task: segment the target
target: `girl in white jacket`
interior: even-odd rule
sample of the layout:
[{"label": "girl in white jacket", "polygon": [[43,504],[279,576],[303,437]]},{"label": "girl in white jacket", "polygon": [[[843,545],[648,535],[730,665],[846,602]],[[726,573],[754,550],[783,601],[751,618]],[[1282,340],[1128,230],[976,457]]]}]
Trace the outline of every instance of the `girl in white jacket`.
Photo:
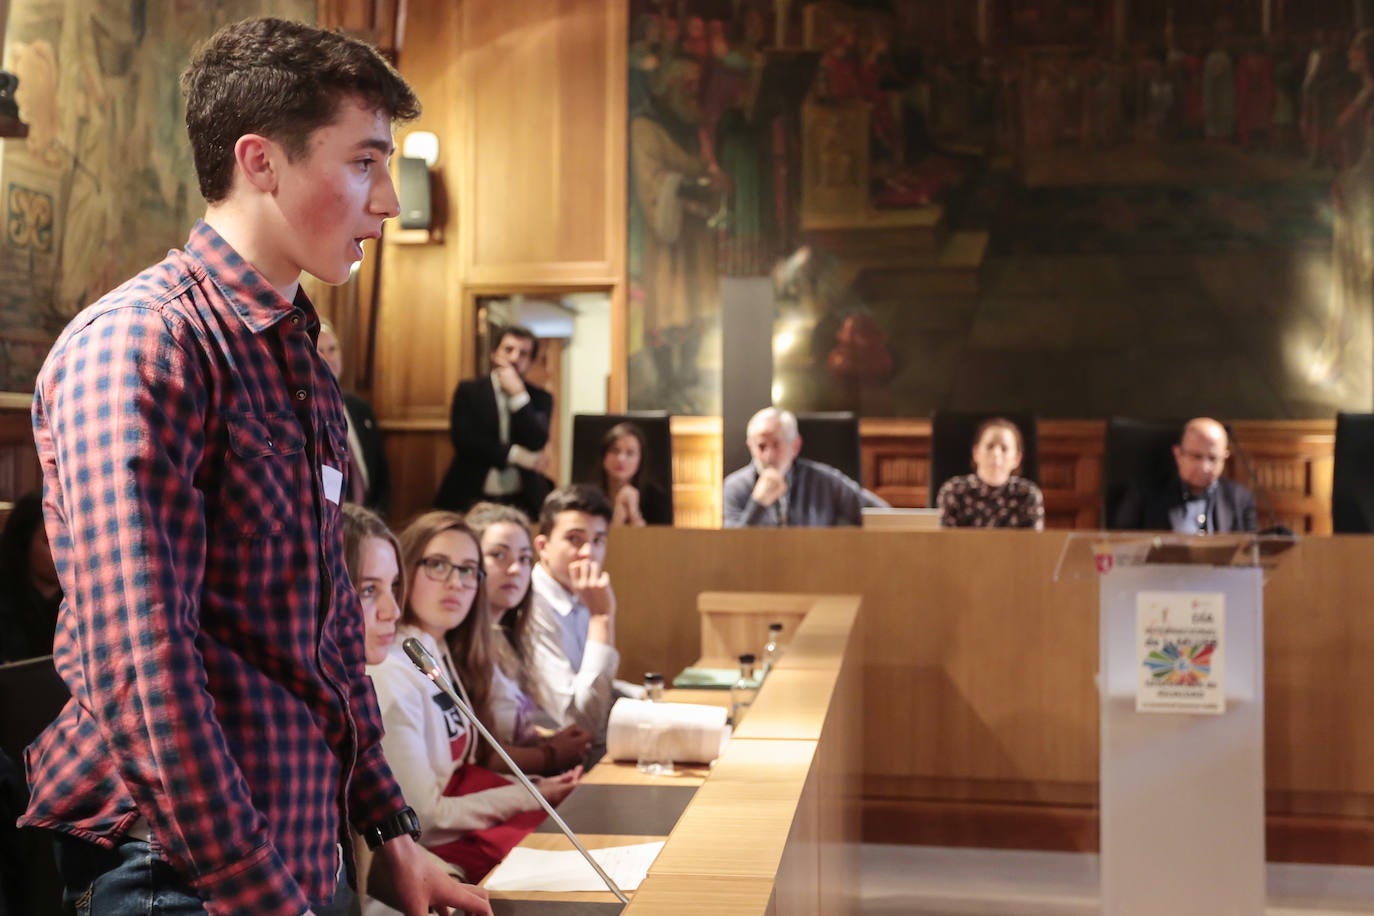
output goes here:
[{"label": "girl in white jacket", "polygon": [[[457,513],[438,511],[420,516],[400,534],[400,544],[410,588],[395,641],[382,664],[369,666],[385,725],[384,752],[407,800],[421,820],[422,844],[462,870],[467,881],[477,882],[544,818],[542,810],[523,788],[477,764],[479,735],[443,692],[413,665],[401,647],[405,638],[415,636],[438,659],[452,683],[479,716],[486,717],[492,679],[491,629],[486,623],[483,565],[479,542]],[[580,780],[581,766],[537,784],[551,804],[558,804]]]}]

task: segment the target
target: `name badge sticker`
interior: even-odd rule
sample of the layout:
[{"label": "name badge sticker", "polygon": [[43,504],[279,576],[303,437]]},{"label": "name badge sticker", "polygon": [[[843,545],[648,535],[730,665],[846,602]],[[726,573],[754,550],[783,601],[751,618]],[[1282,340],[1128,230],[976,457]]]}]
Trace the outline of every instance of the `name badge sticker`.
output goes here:
[{"label": "name badge sticker", "polygon": [[326,498],[331,502],[338,505],[341,499],[343,483],[343,475],[341,471],[327,465],[321,465],[323,484]]}]

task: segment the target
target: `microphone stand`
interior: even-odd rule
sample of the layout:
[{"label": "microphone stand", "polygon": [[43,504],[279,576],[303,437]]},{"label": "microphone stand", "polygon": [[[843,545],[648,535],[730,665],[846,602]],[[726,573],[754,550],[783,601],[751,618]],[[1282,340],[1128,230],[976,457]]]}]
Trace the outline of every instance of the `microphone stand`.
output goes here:
[{"label": "microphone stand", "polygon": [[628,905],[629,899],[583,845],[573,832],[505,750],[453,688],[432,655],[416,638],[410,637],[403,642],[403,648],[416,667],[442,690],[505,762],[511,772],[545,811],[617,898],[624,904]]}]

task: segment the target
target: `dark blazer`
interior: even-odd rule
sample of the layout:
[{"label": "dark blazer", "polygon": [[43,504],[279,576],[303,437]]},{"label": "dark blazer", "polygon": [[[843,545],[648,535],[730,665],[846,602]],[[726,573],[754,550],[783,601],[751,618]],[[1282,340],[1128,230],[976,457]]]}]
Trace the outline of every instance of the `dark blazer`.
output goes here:
[{"label": "dark blazer", "polygon": [[[1111,529],[1163,531],[1173,531],[1172,512],[1184,504],[1181,480],[1174,475],[1153,487],[1132,486],[1128,488],[1111,521]],[[1255,497],[1246,487],[1228,478],[1220,478],[1209,529],[1212,533],[1253,532],[1258,529]]]},{"label": "dark blazer", "polygon": [[[460,382],[453,396],[450,433],[455,455],[435,498],[436,508],[464,511],[481,498],[489,469],[506,469],[509,446],[501,443],[495,390],[490,374]],[[530,402],[510,415],[509,444],[517,444],[531,451],[539,451],[547,444],[553,407],[553,395],[540,387],[527,383]],[[519,495],[511,501],[536,520],[544,498],[552,488],[552,481],[542,474],[517,467],[521,483]]]},{"label": "dark blazer", "polygon": [[359,440],[368,477],[368,488],[365,494],[364,505],[384,516],[388,507],[390,491],[389,470],[384,448],[382,433],[374,412],[368,401],[355,394],[345,393],[343,398],[350,422]]}]

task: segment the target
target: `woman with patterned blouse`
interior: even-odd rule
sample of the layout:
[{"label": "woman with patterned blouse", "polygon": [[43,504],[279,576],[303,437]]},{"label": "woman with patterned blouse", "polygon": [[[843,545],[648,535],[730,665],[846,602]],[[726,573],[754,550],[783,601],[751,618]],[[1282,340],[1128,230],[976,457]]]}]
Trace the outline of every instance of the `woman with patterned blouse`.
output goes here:
[{"label": "woman with patterned blouse", "polygon": [[1020,467],[1024,448],[1022,434],[1014,423],[999,416],[983,422],[975,435],[972,453],[974,473],[952,478],[943,484],[937,495],[937,506],[942,510],[941,523],[943,527],[1012,527],[1044,530],[1043,498],[1038,485],[1014,474]]}]

